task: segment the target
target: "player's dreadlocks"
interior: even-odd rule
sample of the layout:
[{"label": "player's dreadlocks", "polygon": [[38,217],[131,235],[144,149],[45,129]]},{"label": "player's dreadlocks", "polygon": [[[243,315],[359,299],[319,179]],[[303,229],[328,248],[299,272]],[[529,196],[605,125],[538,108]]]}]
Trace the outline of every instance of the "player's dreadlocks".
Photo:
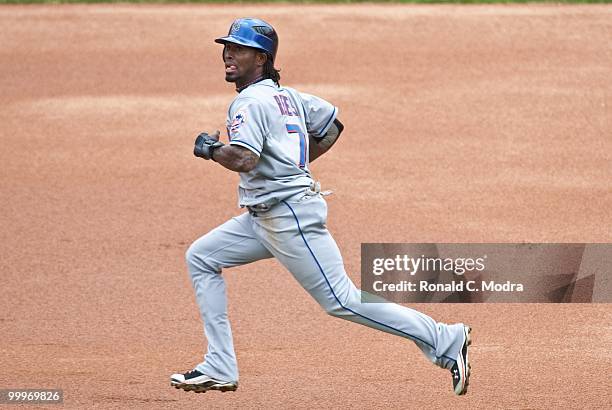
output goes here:
[{"label": "player's dreadlocks", "polygon": [[277,86],[279,85],[280,77],[280,70],[275,69],[274,67],[274,63],[271,57],[268,54],[268,57],[263,67],[263,77],[271,79],[275,82]]}]

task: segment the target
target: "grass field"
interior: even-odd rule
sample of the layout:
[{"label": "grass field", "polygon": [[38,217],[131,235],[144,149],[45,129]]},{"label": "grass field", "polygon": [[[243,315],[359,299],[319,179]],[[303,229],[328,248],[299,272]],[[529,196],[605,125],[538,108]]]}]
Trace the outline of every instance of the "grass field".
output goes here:
[{"label": "grass field", "polygon": [[161,4],[198,3],[206,4],[241,3],[247,4],[258,3],[315,3],[320,4],[379,3],[432,4],[507,4],[530,3],[571,4],[605,4],[612,3],[612,0],[508,0],[362,0],[255,0],[250,0],[246,1],[242,0],[0,0],[0,4],[76,4],[99,3],[128,3]]}]

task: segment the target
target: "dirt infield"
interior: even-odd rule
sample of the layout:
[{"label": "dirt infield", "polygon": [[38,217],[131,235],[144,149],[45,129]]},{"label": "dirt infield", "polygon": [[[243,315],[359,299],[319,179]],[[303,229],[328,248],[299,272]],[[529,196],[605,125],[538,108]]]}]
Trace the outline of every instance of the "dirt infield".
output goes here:
[{"label": "dirt infield", "polygon": [[335,103],[347,128],[339,144],[311,168],[324,187],[336,191],[329,199],[329,227],[342,251],[351,277],[359,283],[361,242],[612,242],[612,6],[603,6],[219,6],[8,6],[0,7],[1,228],[0,388],[64,388],[64,407],[197,408],[606,408],[612,399],[612,305],[509,304],[415,305],[441,322],[465,321],[474,327],[473,376],[467,397],[454,397],[449,374],[430,365],[414,345],[402,339],[328,317],[279,264],[270,260],[226,271],[230,314],[241,372],[240,389],[235,393],[189,394],[169,387],[169,374],[189,369],[201,359],[205,343],[183,257],[188,244],[241,210],[236,207],[236,175],[191,155],[193,139],[199,130],[223,129],[227,105],[236,94],[224,80],[219,47],[211,38],[225,33],[233,17],[258,15],[275,25],[280,35],[279,64],[283,83],[321,96]]}]

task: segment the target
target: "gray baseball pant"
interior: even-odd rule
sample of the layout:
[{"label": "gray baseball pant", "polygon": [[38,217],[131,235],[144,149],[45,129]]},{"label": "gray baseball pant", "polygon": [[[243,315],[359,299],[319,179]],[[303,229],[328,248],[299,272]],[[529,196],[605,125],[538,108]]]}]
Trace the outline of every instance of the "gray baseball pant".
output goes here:
[{"label": "gray baseball pant", "polygon": [[326,227],[327,205],[323,197],[318,193],[307,191],[280,202],[264,212],[246,213],[233,218],[200,238],[191,245],[186,254],[187,263],[208,342],[208,349],[203,362],[197,365],[196,369],[216,379],[224,381],[238,381],[239,376],[230,324],[228,319],[225,282],[221,273],[222,269],[247,264],[258,260],[275,257],[287,268],[301,285],[321,306],[330,315],[355,322],[412,340],[432,363],[444,368],[450,368],[455,362],[463,343],[463,325],[438,323],[428,316],[412,309],[394,303],[361,303],[361,294],[346,274],[339,249]]}]

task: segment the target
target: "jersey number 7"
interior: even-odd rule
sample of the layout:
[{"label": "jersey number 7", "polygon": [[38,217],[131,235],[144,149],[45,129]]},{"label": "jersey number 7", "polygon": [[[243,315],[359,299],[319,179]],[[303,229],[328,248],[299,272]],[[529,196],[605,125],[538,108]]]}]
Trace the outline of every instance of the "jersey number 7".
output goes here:
[{"label": "jersey number 7", "polygon": [[304,134],[298,125],[290,124],[286,124],[287,132],[291,135],[297,135],[299,139],[300,149],[299,167],[304,168],[306,163],[306,159],[307,145],[306,138]]}]

